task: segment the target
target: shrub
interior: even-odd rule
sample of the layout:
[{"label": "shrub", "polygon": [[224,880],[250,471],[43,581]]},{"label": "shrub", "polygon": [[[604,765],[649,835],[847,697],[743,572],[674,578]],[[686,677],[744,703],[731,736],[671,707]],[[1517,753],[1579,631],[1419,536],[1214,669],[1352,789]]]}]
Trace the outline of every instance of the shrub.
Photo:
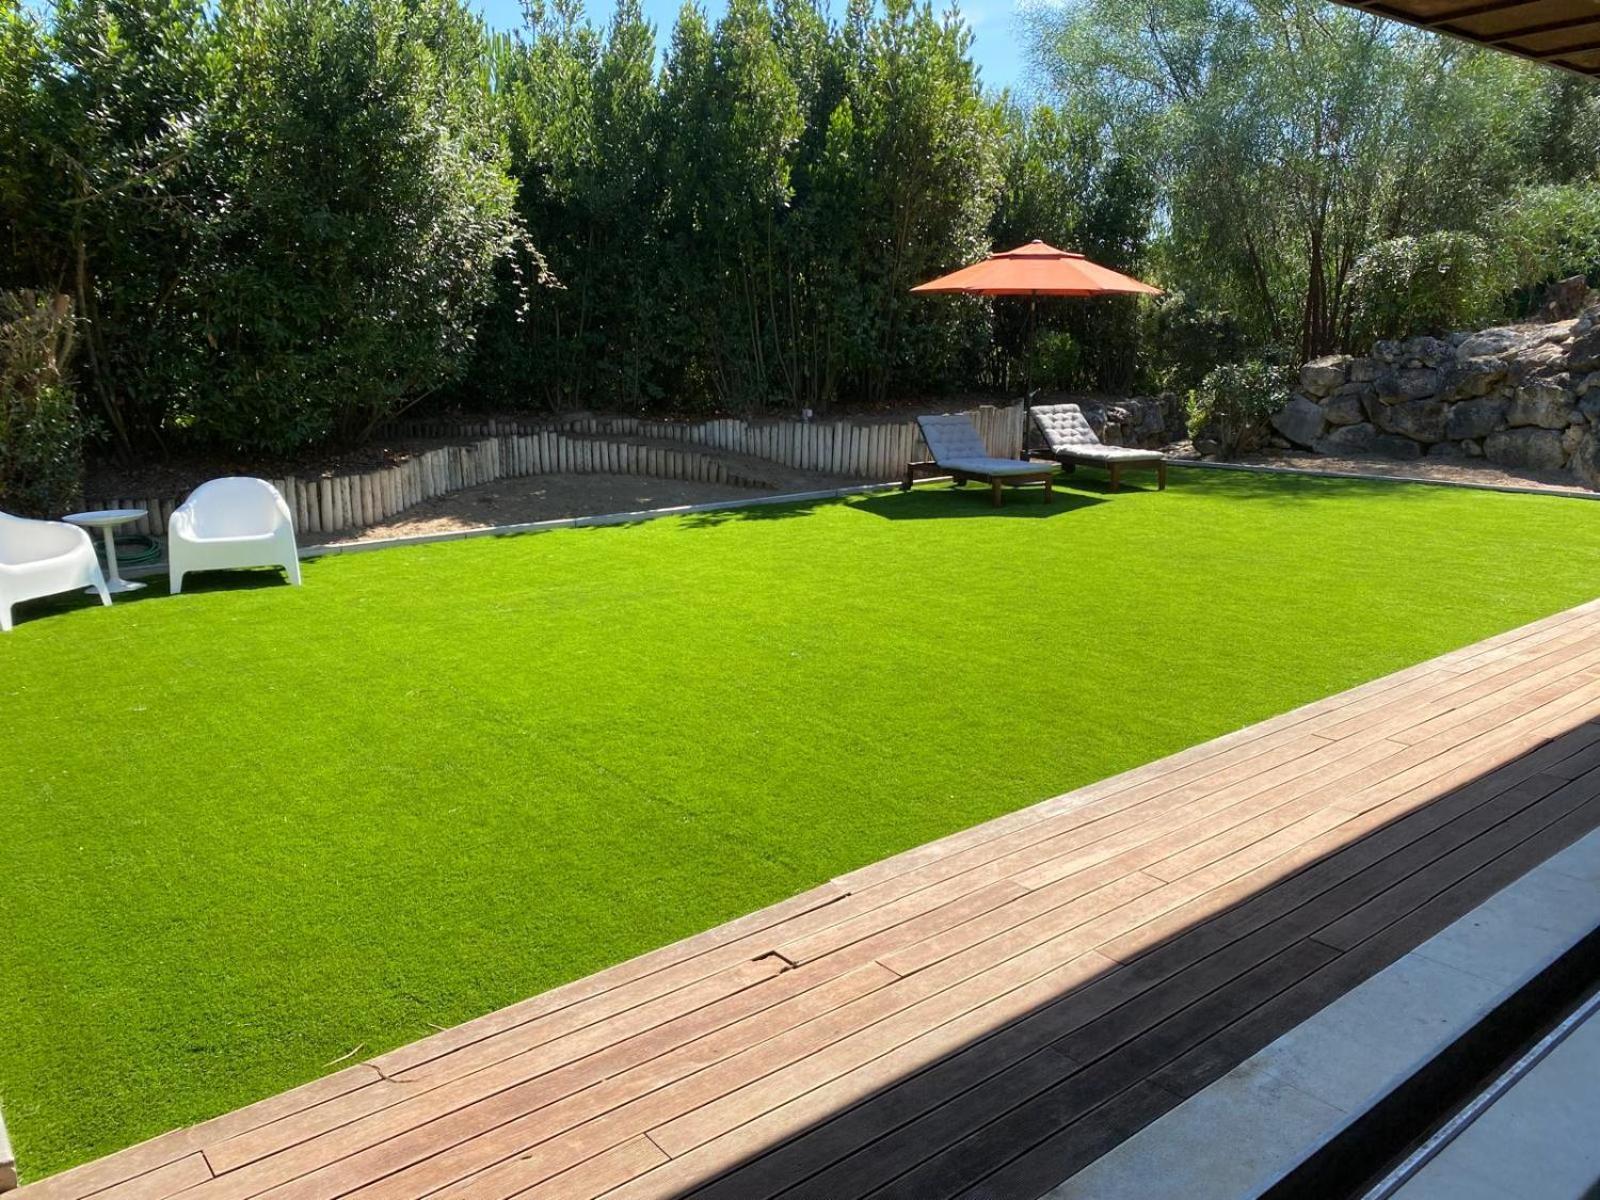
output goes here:
[{"label": "shrub", "polygon": [[1490,229],[1498,259],[1514,287],[1531,289],[1548,282],[1583,273],[1593,283],[1600,282],[1600,182],[1587,184],[1553,185],[1522,189],[1492,216]]},{"label": "shrub", "polygon": [[1237,362],[1250,353],[1249,341],[1241,324],[1232,313],[1200,307],[1181,292],[1172,292],[1153,304],[1141,305],[1139,340],[1146,349],[1142,372],[1147,386],[1158,391],[1188,392],[1198,387],[1207,373],[1218,363]]},{"label": "shrub", "polygon": [[321,439],[357,440],[388,417],[453,380],[467,364],[480,309],[492,297],[495,267],[516,239],[513,197],[484,72],[482,24],[455,0],[240,0],[220,8],[218,101],[197,150],[221,194],[201,229],[204,269],[195,282],[202,329],[212,351],[190,421],[194,435],[230,449],[281,453]]},{"label": "shrub", "polygon": [[82,429],[66,368],[72,347],[74,321],[69,297],[44,298],[24,291],[11,295],[0,295],[0,509],[25,516],[55,516],[72,504],[80,489]]},{"label": "shrub", "polygon": [[1509,281],[1483,239],[1470,233],[1439,231],[1416,237],[1395,238],[1373,246],[1357,260],[1349,276],[1354,344],[1361,345],[1380,339],[1444,333],[1478,324],[1499,312]]},{"label": "shrub", "polygon": [[1270,416],[1288,403],[1293,373],[1287,368],[1255,359],[1216,366],[1190,394],[1188,408],[1189,427],[1196,442],[1209,441],[1217,444],[1219,454],[1227,458],[1255,448],[1265,439]]}]

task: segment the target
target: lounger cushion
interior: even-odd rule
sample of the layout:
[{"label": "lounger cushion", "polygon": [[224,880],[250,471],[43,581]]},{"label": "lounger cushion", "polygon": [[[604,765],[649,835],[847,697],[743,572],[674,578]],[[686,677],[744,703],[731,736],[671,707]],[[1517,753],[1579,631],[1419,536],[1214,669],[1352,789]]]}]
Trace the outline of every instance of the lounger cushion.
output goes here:
[{"label": "lounger cushion", "polygon": [[992,456],[969,418],[961,414],[944,415],[919,416],[917,420],[932,457],[939,465],[949,467],[956,459],[975,460],[988,460]]},{"label": "lounger cushion", "polygon": [[1088,461],[1109,462],[1160,462],[1164,456],[1156,451],[1103,445],[1099,440],[1078,406],[1073,403],[1035,407],[1029,410],[1032,420],[1054,453]]},{"label": "lounger cushion", "polygon": [[933,459],[943,469],[976,476],[998,476],[1039,475],[1051,469],[1052,465],[991,456],[970,419],[965,414],[918,416],[918,422]]},{"label": "lounger cushion", "polygon": [[1054,463],[987,457],[977,458],[960,458],[949,460],[939,460],[939,467],[964,474],[988,476],[1042,475],[1058,469]]}]

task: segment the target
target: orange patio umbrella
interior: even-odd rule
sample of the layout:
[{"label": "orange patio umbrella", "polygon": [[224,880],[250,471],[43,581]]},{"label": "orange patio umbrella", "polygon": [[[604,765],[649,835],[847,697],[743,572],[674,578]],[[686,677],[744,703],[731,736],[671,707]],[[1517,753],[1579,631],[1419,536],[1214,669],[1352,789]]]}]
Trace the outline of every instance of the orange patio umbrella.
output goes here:
[{"label": "orange patio umbrella", "polygon": [[[1060,250],[1037,239],[1013,250],[995,254],[983,260],[912,288],[914,294],[948,293],[991,296],[1025,296],[1030,298],[1029,329],[1030,350],[1035,328],[1036,302],[1039,296],[1084,297],[1111,295],[1160,295],[1160,289],[1090,261],[1083,254]],[[1029,374],[1025,408],[1031,399],[1031,352],[1027,357]]]}]

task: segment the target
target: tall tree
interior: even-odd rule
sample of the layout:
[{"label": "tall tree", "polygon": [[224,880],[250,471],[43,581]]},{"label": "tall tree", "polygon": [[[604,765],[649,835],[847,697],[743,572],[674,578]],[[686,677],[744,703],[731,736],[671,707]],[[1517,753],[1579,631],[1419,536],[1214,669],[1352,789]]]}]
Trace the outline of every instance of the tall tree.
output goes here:
[{"label": "tall tree", "polygon": [[199,319],[208,347],[205,387],[191,416],[196,432],[225,444],[277,451],[325,438],[354,439],[450,381],[463,369],[496,262],[507,253],[516,233],[500,135],[490,117],[481,21],[454,0],[223,0],[217,33],[229,52],[217,58],[216,110],[203,135],[203,162],[219,196],[203,230],[205,273],[195,281]]},{"label": "tall tree", "polygon": [[1524,113],[1540,82],[1536,69],[1357,12],[1305,0],[1084,0],[1064,10],[1039,10],[1034,31],[1035,60],[1055,86],[1097,115],[1108,138],[1131,149],[1161,186],[1165,223],[1163,264],[1172,281],[1206,307],[1236,310],[1264,341],[1303,359],[1337,346],[1350,332],[1349,273],[1362,252],[1380,240],[1438,228],[1465,227],[1515,182],[1526,161]]}]

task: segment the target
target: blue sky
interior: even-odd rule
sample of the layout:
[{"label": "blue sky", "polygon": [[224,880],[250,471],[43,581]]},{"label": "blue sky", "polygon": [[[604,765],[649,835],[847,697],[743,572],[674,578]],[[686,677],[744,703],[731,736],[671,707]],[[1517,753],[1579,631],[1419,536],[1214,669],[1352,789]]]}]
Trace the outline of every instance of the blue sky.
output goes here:
[{"label": "blue sky", "polygon": [[[969,0],[960,8],[974,35],[973,53],[985,87],[996,91],[1008,86],[1021,91],[1025,73],[1021,50],[1021,31],[1017,21],[1017,0]],[[521,22],[520,0],[476,0],[476,4],[492,27],[503,29],[516,28]],[[656,26],[658,45],[665,45],[682,0],[641,0],[646,16]],[[588,0],[590,15],[598,25],[610,14],[612,0]],[[710,16],[714,19],[724,10],[726,0],[703,0]]]}]

